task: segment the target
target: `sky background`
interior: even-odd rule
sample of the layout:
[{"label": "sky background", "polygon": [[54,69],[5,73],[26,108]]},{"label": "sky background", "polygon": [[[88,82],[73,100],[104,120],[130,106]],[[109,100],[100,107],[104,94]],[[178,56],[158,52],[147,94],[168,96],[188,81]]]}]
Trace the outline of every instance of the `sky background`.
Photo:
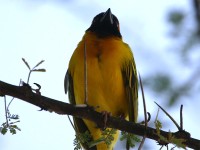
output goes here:
[{"label": "sky background", "polygon": [[[44,73],[32,73],[30,81],[30,85],[34,87],[33,83],[39,83],[42,87],[41,91],[42,95],[66,102],[68,102],[68,98],[64,91],[64,78],[68,65],[69,60],[78,43],[81,39],[86,29],[89,27],[94,16],[111,8],[112,13],[116,15],[120,22],[121,33],[125,42],[129,44],[133,51],[138,69],[142,77],[159,71],[164,73],[169,70],[165,68],[172,68],[175,75],[184,74],[179,78],[185,78],[191,73],[191,68],[181,68],[180,60],[177,60],[172,51],[168,50],[174,41],[168,36],[170,27],[167,23],[166,16],[166,12],[172,9],[182,9],[186,12],[190,22],[187,23],[189,28],[194,25],[192,7],[189,0],[171,0],[165,1],[153,0],[149,1],[141,0],[101,1],[94,0],[70,1],[56,0],[58,1],[48,0],[35,1],[27,0],[0,0],[0,65],[1,71],[0,76],[0,80],[11,84],[18,85],[20,80],[27,81],[28,69],[22,61],[24,57],[31,67],[32,67],[42,60],[46,61],[38,68],[44,68],[48,71]],[[74,132],[66,116],[59,115],[43,111],[38,111],[40,108],[24,102],[20,100],[15,99],[10,107],[10,112],[20,116],[20,123],[17,125],[23,130],[15,135],[8,134],[4,135],[0,135],[0,144],[1,150],[37,150],[41,150],[45,149],[52,150],[56,149],[63,150],[73,149]],[[192,137],[200,139],[199,126],[196,122],[199,112],[200,101],[189,102],[186,98],[182,98],[175,106],[167,111],[179,122],[179,110],[180,104],[184,104],[184,129],[191,133]],[[146,90],[146,100],[148,112],[152,114],[152,123],[155,118],[157,107],[154,103],[155,101],[162,105],[165,101],[161,98]],[[0,124],[5,122],[5,118],[3,98],[0,98]],[[166,116],[163,121],[168,123],[163,129],[167,131],[178,131]],[[143,120],[143,111],[140,93],[139,116],[139,121]],[[156,147],[156,142],[151,140],[146,140],[146,146]],[[122,144],[118,143],[116,150],[121,148]],[[159,115],[162,119],[164,115],[161,111]],[[7,100],[12,99],[7,96]],[[194,53],[194,60],[196,58]]]}]

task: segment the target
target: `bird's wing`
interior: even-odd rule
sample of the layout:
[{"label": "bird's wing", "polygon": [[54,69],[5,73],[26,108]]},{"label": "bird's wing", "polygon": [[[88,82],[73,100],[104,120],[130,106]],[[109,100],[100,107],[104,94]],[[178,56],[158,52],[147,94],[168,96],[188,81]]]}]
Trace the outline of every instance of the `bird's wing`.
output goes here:
[{"label": "bird's wing", "polygon": [[70,70],[67,70],[64,81],[64,88],[66,95],[68,91],[69,101],[70,103],[74,105],[76,104],[75,100],[74,91],[73,83],[73,79],[70,72],[68,71]]},{"label": "bird's wing", "polygon": [[[135,122],[135,123],[137,122],[138,110],[138,83],[137,72],[135,62],[133,56],[132,58],[125,61],[122,67],[122,74],[124,82],[125,89],[127,97],[128,103],[128,111],[129,121]],[[129,142],[129,138],[127,138],[126,147],[127,150],[129,150],[131,146]]]},{"label": "bird's wing", "polygon": [[138,83],[137,72],[135,62],[133,56],[130,60],[126,60],[122,66],[122,77],[123,75],[124,84],[126,92],[128,103],[128,107],[129,121],[136,122],[137,122],[138,110]]},{"label": "bird's wing", "polygon": [[[74,93],[73,78],[69,70],[68,70],[65,76],[64,83],[64,87],[66,95],[68,91],[69,102],[74,105],[76,105],[76,103]],[[73,117],[75,130],[76,134],[76,135],[80,135],[80,133],[86,133],[84,132],[89,131],[86,125],[83,120],[79,118]],[[89,148],[87,143],[82,143],[80,140],[82,147],[83,145],[84,149],[89,150],[96,150],[96,146],[95,146],[91,148]],[[91,140],[92,142],[92,139]]]}]

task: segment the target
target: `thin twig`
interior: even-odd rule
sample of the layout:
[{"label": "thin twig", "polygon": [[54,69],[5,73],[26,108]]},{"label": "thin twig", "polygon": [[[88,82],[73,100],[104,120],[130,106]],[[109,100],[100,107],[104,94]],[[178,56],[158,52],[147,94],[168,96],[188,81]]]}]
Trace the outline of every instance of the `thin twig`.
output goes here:
[{"label": "thin twig", "polygon": [[141,86],[142,96],[143,102],[144,112],[145,124],[145,128],[147,128],[147,123],[148,123],[147,119],[147,115],[146,106],[144,93],[143,86],[140,74],[139,74],[140,88]]},{"label": "thin twig", "polygon": [[12,97],[12,98],[9,103],[7,107],[7,111],[9,111],[9,107],[14,99],[16,97]]},{"label": "thin twig", "polygon": [[[145,125],[145,129],[147,129],[147,123],[148,125],[147,117],[146,104],[145,99],[143,86],[140,74],[139,73],[139,77],[140,85],[142,93],[143,105],[144,111]],[[137,149],[140,150],[141,150],[143,145],[144,145],[145,140],[146,136],[144,135],[141,143],[140,144],[139,148]]]},{"label": "thin twig", "polygon": [[158,150],[161,150],[163,148],[163,144],[160,149]]},{"label": "thin twig", "polygon": [[158,120],[159,111],[159,107],[156,115],[155,122]]},{"label": "thin twig", "polygon": [[30,76],[32,72],[32,70],[30,70],[28,75],[27,84],[29,83]]},{"label": "thin twig", "polygon": [[[10,101],[7,107],[7,111],[9,111],[9,108],[11,104],[15,98],[14,96]],[[19,87],[22,81],[20,78]]]},{"label": "thin twig", "polygon": [[[148,111],[147,113],[148,117],[147,116],[147,121],[148,123],[151,119],[151,115]],[[140,124],[145,124],[145,120],[143,121],[141,121]]]},{"label": "thin twig", "polygon": [[16,120],[18,121],[8,123],[11,124],[9,125],[15,124],[19,122],[20,122],[20,120]]},{"label": "thin twig", "polygon": [[87,73],[87,54],[86,47],[85,38],[84,40],[84,82],[85,92],[84,90],[85,94],[85,98],[84,103],[87,104],[88,100],[88,89],[86,88],[88,88]]},{"label": "thin twig", "polygon": [[7,126],[9,126],[7,113],[7,107],[6,100],[6,96],[4,96],[4,105],[5,103],[4,107],[5,105],[5,110],[6,122]]},{"label": "thin twig", "polygon": [[183,114],[182,113],[183,109],[183,105],[181,105],[180,110],[180,129],[183,130]]},{"label": "thin twig", "polygon": [[74,129],[75,132],[76,130],[74,124],[72,122],[70,117],[69,116],[70,115],[66,115],[68,116],[68,120],[70,121],[70,123]]},{"label": "thin twig", "polygon": [[177,122],[172,118],[170,114],[165,111],[160,105],[155,102],[158,107],[167,115],[176,126],[178,129],[178,130],[182,130],[181,129]]},{"label": "thin twig", "polygon": [[144,135],[140,144],[138,150],[142,150],[142,145],[143,147],[146,137],[145,135]]}]

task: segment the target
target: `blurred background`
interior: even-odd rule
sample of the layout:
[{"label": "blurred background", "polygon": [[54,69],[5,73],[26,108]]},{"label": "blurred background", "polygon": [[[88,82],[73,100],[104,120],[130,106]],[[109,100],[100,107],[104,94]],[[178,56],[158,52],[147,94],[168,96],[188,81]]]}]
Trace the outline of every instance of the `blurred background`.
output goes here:
[{"label": "blurred background", "polygon": [[[86,29],[89,27],[94,16],[111,8],[112,13],[116,15],[120,22],[121,33],[125,42],[129,44],[133,51],[138,69],[143,81],[147,106],[147,111],[151,113],[151,120],[148,126],[155,127],[154,123],[158,108],[153,101],[155,101],[169,112],[179,124],[180,116],[180,105],[183,104],[183,128],[190,133],[193,138],[200,139],[199,121],[200,91],[200,62],[200,46],[199,42],[200,38],[200,4],[199,0],[171,0],[165,1],[153,0],[149,1],[141,0],[130,0],[108,1],[86,0],[79,1],[75,0],[12,0],[8,1],[4,0],[0,0],[0,80],[11,84],[18,85],[20,80],[27,81],[28,69],[22,61],[24,57],[32,68],[41,60],[46,60],[39,68],[44,68],[48,71],[44,73],[34,72],[31,76],[30,81],[30,85],[36,88],[32,83],[37,83],[42,86],[41,93],[45,96],[66,102],[68,102],[67,95],[64,94],[64,87],[63,82],[66,71],[68,67],[68,62],[74,50],[81,39]],[[45,149],[52,150],[56,149],[63,150],[74,149],[73,140],[75,137],[74,132],[66,116],[59,115],[44,111],[38,111],[40,108],[16,99],[15,99],[9,107],[10,113],[19,115],[21,121],[16,125],[22,130],[13,135],[9,133],[5,135],[0,135],[0,144],[1,150],[14,150],[18,149],[23,150],[41,150]],[[158,119],[163,123],[163,130],[175,132],[177,128],[163,112],[159,111]],[[158,149],[160,148],[155,141],[147,139],[143,149]],[[5,123],[4,101],[3,96],[0,100],[0,124]],[[143,112],[142,99],[140,90],[139,105],[139,121],[143,121]],[[114,150],[119,150],[124,149],[124,143],[118,142]],[[12,97],[6,97],[8,103]],[[175,145],[169,145],[170,149]]]}]

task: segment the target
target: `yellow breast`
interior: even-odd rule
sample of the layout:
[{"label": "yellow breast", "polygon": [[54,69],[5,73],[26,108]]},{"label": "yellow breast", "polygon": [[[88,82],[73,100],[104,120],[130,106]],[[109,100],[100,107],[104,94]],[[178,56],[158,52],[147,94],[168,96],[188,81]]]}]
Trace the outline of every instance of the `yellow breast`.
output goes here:
[{"label": "yellow breast", "polygon": [[99,109],[96,111],[106,111],[110,112],[114,115],[117,116],[122,114],[127,115],[128,104],[127,103],[122,75],[121,70],[122,64],[127,58],[131,57],[130,48],[119,38],[112,38],[112,37],[101,39],[97,37],[90,32],[85,34],[82,41],[79,44],[72,57],[70,61],[70,69],[72,73],[74,84],[74,91],[75,99],[77,104],[83,104],[85,96],[84,93],[85,86],[84,81],[84,44],[86,45],[87,59],[87,74],[88,104],[95,107],[99,105]]}]

